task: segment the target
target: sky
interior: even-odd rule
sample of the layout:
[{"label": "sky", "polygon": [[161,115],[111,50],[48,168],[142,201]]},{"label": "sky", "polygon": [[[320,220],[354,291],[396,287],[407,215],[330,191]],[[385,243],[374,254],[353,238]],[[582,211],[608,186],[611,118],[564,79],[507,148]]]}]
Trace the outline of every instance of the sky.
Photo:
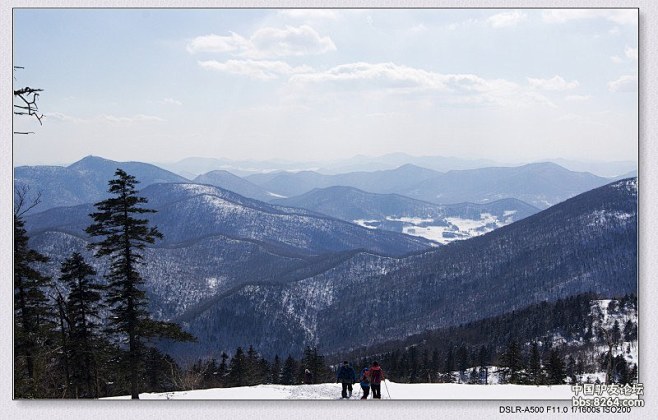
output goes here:
[{"label": "sky", "polygon": [[341,159],[360,154],[375,156],[396,152],[522,162],[558,158],[601,161],[638,160],[638,23],[635,9],[117,9],[13,9],[13,65],[25,67],[14,72],[14,88],[27,86],[43,88],[38,104],[45,117],[41,126],[32,118],[14,117],[14,131],[35,131],[29,135],[13,135],[13,164],[68,164],[90,154],[120,161],[173,162],[192,156],[238,159],[307,161]]}]

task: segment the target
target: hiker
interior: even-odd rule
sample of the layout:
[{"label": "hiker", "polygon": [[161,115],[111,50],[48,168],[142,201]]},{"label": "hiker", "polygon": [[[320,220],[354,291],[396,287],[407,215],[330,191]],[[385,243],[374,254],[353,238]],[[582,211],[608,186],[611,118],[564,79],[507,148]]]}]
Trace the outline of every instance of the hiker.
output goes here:
[{"label": "hiker", "polygon": [[363,391],[363,395],[360,399],[367,399],[369,394],[370,388],[370,383],[369,379],[367,375],[369,369],[367,366],[361,371],[360,378],[360,385]]},{"label": "hiker", "polygon": [[372,389],[373,399],[381,399],[381,382],[385,379],[383,370],[382,370],[377,361],[374,361],[368,371],[368,378]]},{"label": "hiker", "polygon": [[312,384],[313,382],[313,378],[311,373],[309,369],[305,369],[304,378],[304,383],[307,384]]},{"label": "hiker", "polygon": [[353,387],[352,389],[352,385],[356,382],[356,374],[353,368],[349,365],[348,361],[344,361],[342,366],[338,369],[337,374],[337,384],[339,381],[342,385],[342,390],[341,394],[342,398],[351,398]]}]

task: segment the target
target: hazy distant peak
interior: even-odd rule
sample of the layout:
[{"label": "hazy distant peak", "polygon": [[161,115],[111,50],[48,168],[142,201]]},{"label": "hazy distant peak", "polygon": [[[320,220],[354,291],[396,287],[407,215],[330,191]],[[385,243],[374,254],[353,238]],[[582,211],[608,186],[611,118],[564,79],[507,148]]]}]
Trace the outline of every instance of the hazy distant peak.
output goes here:
[{"label": "hazy distant peak", "polygon": [[411,163],[407,163],[407,164],[402,165],[395,169],[397,171],[418,171],[433,172],[437,172],[430,169],[425,168]]},{"label": "hazy distant peak", "polygon": [[94,166],[98,164],[115,163],[114,161],[93,155],[89,155],[69,165],[68,168],[73,169],[78,169],[82,167]]}]

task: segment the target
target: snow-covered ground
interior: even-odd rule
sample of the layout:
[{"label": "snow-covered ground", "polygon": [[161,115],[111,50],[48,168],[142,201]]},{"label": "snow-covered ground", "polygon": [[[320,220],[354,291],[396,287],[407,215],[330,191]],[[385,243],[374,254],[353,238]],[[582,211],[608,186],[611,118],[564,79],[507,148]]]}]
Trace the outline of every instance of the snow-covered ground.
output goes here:
[{"label": "snow-covered ground", "polygon": [[[513,216],[517,211],[505,211],[504,217],[499,219],[497,216],[487,213],[482,213],[479,219],[470,219],[455,217],[449,217],[439,220],[435,220],[431,218],[409,217],[399,217],[387,216],[386,220],[390,222],[403,222],[402,232],[409,235],[422,237],[436,242],[442,244],[447,244],[454,241],[467,239],[490,232],[497,228],[510,224],[514,221]],[[356,224],[371,229],[376,229],[381,220],[357,219],[352,222]]]},{"label": "snow-covered ground", "polygon": [[[403,384],[387,381],[386,386],[382,385],[382,399],[407,400],[556,400],[570,400],[574,395],[569,385],[538,386],[524,385],[479,385],[457,384]],[[226,388],[160,393],[148,393],[140,394],[140,399],[165,400],[169,399],[184,400],[335,400],[340,399],[341,385],[333,383],[312,385],[262,385],[247,387]],[[360,387],[356,384],[351,400],[359,400],[362,395]],[[106,399],[130,399],[128,395]]]}]

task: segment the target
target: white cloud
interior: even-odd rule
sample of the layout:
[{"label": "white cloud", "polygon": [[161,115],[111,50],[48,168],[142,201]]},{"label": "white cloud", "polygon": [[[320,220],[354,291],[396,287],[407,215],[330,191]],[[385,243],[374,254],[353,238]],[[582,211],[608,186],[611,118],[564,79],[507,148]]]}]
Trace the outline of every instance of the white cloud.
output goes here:
[{"label": "white cloud", "polygon": [[589,95],[568,95],[564,98],[568,101],[572,101],[577,102],[587,101],[591,99],[591,96]]},{"label": "white cloud", "polygon": [[216,53],[220,53],[237,51],[241,51],[250,48],[250,41],[232,31],[230,36],[221,36],[213,34],[201,36],[199,36],[190,41],[187,46],[187,51],[193,54],[203,52]]},{"label": "white cloud", "polygon": [[241,56],[251,58],[269,58],[289,56],[315,55],[337,50],[336,46],[329,36],[322,36],[309,25],[303,25],[298,27],[288,26],[282,29],[270,27],[262,28],[253,33],[249,39],[232,32],[230,36],[206,35],[197,37],[188,42],[187,49],[191,54],[202,53],[230,53],[235,56]]},{"label": "white cloud", "polygon": [[610,92],[635,92],[637,89],[637,75],[623,75],[616,80],[610,81],[607,85]]},{"label": "white cloud", "polygon": [[561,91],[575,88],[579,86],[579,82],[575,80],[570,82],[568,82],[561,77],[557,75],[550,79],[543,79],[527,78],[528,81],[531,87],[538,89],[550,91]]},{"label": "white cloud", "polygon": [[625,54],[627,58],[634,60],[638,60],[638,49],[636,48],[626,47],[625,50]]},{"label": "white cloud", "polygon": [[174,105],[181,106],[182,104],[182,102],[177,100],[173,98],[164,98],[161,102],[161,103],[169,105]]},{"label": "white cloud", "polygon": [[543,21],[547,23],[565,23],[569,21],[576,20],[591,19],[602,18],[620,25],[637,25],[637,18],[638,14],[637,9],[551,9],[542,11]]},{"label": "white cloud", "polygon": [[76,123],[83,122],[83,120],[79,118],[75,117],[65,114],[57,112],[49,112],[44,114],[46,118],[54,120],[59,120],[59,121]]},{"label": "white cloud", "polygon": [[253,34],[250,40],[254,48],[245,52],[246,56],[257,58],[312,55],[322,54],[331,51],[335,51],[336,47],[330,37],[326,36],[321,36],[311,27],[307,25],[303,25],[299,27],[286,26],[284,30],[270,27],[260,29]]},{"label": "white cloud", "polygon": [[613,63],[618,64],[622,63],[623,61],[623,59],[621,57],[617,56],[611,56],[610,58]]},{"label": "white cloud", "polygon": [[324,82],[367,81],[374,82],[374,86],[385,87],[412,88],[421,88],[445,90],[447,87],[439,74],[392,63],[375,63],[355,62],[357,63],[342,64],[325,71],[294,76],[290,80],[294,82]]},{"label": "white cloud", "polygon": [[525,13],[518,11],[513,11],[511,12],[504,12],[493,15],[488,18],[487,21],[493,28],[499,28],[515,26],[521,22],[527,19],[527,15]]},{"label": "white cloud", "polygon": [[467,104],[489,104],[523,106],[532,103],[539,103],[552,107],[556,107],[550,100],[538,93],[521,87],[515,83],[500,79],[485,79],[473,74],[443,74],[392,63],[374,63],[359,62],[340,65],[324,71],[292,75],[290,81],[293,85],[297,84],[306,85],[310,84],[331,83],[333,87],[339,86],[352,93],[365,90],[387,93],[416,95],[420,97],[432,96],[434,100],[444,103]]},{"label": "white cloud", "polygon": [[214,60],[208,60],[206,61],[199,61],[198,64],[205,69],[214,70],[228,73],[246,76],[261,80],[269,80],[276,79],[282,75],[288,75],[313,71],[313,69],[307,65],[294,67],[282,61],[250,60],[229,60],[225,62],[221,62]]}]

